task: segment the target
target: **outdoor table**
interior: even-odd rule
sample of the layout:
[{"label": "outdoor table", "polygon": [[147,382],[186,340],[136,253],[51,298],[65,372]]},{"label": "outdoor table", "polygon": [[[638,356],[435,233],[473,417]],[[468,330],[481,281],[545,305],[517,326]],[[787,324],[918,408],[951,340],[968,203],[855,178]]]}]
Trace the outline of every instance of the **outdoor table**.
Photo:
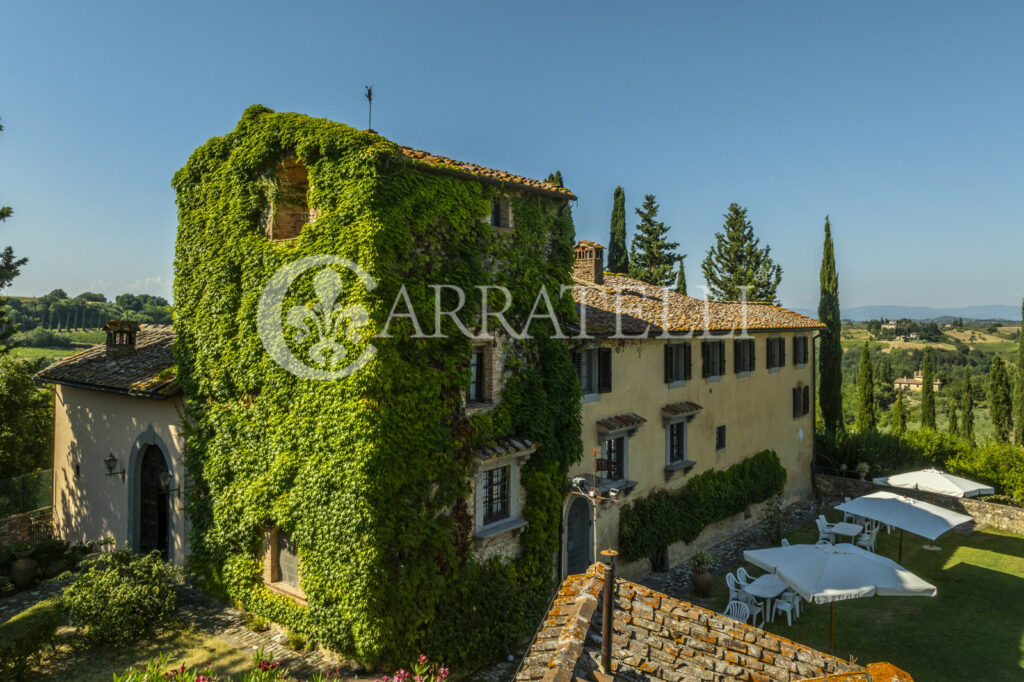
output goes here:
[{"label": "outdoor table", "polygon": [[765,600],[765,622],[772,622],[771,605],[771,600],[779,596],[788,588],[786,584],[774,574],[766,574],[759,577],[746,586],[742,587],[743,591],[754,597]]},{"label": "outdoor table", "polygon": [[841,522],[833,525],[831,528],[830,532],[835,535],[847,536],[854,538],[862,532],[864,526],[846,522]]}]

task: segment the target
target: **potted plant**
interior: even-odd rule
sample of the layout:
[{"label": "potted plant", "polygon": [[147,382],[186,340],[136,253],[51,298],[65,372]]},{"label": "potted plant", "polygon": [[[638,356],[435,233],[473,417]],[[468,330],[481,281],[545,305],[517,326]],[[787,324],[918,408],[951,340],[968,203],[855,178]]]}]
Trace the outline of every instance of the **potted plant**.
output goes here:
[{"label": "potted plant", "polygon": [[867,474],[870,469],[870,465],[865,462],[861,462],[857,465],[856,470],[860,479],[863,480],[865,479]]},{"label": "potted plant", "polygon": [[714,562],[714,558],[711,553],[705,550],[700,550],[692,555],[689,561],[692,574],[692,580],[695,593],[699,596],[706,597],[710,595],[713,582],[712,577],[709,570]]}]

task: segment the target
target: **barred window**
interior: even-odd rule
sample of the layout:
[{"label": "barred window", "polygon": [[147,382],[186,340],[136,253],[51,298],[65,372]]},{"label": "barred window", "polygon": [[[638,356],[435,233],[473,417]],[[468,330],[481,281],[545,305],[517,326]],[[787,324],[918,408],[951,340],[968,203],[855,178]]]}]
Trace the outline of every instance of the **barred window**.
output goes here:
[{"label": "barred window", "polygon": [[510,467],[506,466],[488,470],[484,475],[483,505],[484,509],[484,525],[490,524],[508,518],[510,514],[509,483],[510,475]]},{"label": "barred window", "polygon": [[602,476],[607,480],[614,481],[625,480],[626,476],[625,465],[625,436],[620,436],[602,442],[602,455],[604,471]]},{"label": "barred window", "polygon": [[685,435],[686,421],[681,421],[669,425],[668,442],[668,462],[671,463],[681,462],[685,460]]}]

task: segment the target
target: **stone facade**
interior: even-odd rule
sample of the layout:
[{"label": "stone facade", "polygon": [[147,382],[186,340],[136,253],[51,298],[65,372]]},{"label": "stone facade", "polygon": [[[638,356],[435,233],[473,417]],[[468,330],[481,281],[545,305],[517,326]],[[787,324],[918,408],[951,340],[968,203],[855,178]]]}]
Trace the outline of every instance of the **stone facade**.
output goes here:
[{"label": "stone facade", "polygon": [[15,515],[0,519],[0,546],[26,541],[53,537],[53,510],[52,506]]},{"label": "stone facade", "polygon": [[1008,532],[1024,535],[1024,508],[1015,507],[1008,505],[991,503],[976,499],[958,498],[915,490],[896,488],[879,485],[867,480],[838,477],[816,473],[815,478],[816,486],[824,495],[839,499],[843,497],[857,497],[879,491],[888,491],[927,502],[971,516],[978,526],[987,526]]}]

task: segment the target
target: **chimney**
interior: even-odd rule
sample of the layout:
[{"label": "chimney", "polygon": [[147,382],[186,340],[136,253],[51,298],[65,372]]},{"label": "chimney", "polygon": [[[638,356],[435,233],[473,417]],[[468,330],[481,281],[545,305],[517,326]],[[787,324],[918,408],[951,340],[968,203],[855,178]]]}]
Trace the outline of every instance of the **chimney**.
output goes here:
[{"label": "chimney", "polygon": [[106,356],[108,360],[114,360],[130,356],[135,352],[137,334],[139,330],[139,322],[127,320],[111,320],[104,327],[106,334]]},{"label": "chimney", "polygon": [[604,280],[603,263],[603,245],[587,240],[580,240],[575,247],[575,260],[573,273],[576,278],[597,284],[603,284]]}]

